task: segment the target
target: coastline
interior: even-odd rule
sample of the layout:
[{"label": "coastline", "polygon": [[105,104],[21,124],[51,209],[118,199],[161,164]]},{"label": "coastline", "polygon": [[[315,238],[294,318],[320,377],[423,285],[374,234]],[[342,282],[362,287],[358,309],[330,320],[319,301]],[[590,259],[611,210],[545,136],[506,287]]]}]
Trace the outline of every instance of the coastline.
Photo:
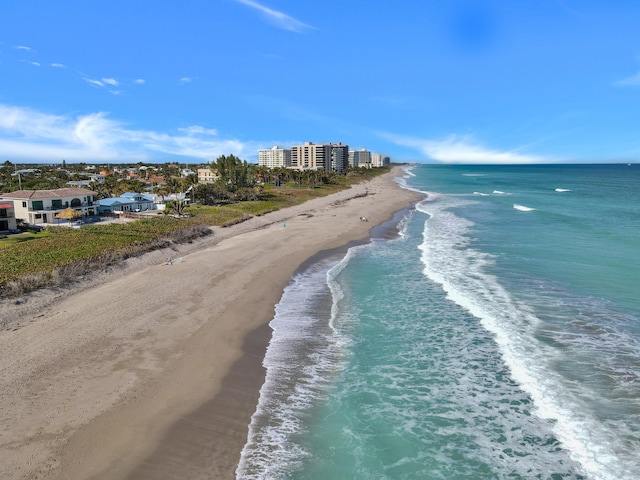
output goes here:
[{"label": "coastline", "polygon": [[[294,272],[316,253],[369,238],[370,229],[422,197],[395,184],[393,178],[402,174],[397,166],[392,172],[345,191],[259,217],[225,229],[214,229],[214,237],[179,251],[184,260],[168,267],[161,263],[160,252],[149,256],[134,268],[103,283],[58,300],[20,322],[20,328],[0,332],[0,348],[6,354],[0,391],[0,477],[9,479],[30,478],[233,478],[264,375],[261,363],[271,334],[267,323],[273,318],[273,309]],[[370,222],[358,221],[364,215]]]}]

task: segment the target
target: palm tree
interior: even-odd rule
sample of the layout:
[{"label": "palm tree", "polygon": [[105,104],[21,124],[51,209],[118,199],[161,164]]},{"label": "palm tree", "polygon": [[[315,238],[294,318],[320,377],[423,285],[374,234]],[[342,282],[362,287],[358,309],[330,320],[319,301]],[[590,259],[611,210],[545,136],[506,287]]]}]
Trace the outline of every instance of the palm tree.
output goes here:
[{"label": "palm tree", "polygon": [[190,174],[182,179],[182,181],[185,191],[190,192],[191,200],[192,204],[194,200],[194,193],[195,187],[198,183],[198,179],[197,175],[193,174]]}]

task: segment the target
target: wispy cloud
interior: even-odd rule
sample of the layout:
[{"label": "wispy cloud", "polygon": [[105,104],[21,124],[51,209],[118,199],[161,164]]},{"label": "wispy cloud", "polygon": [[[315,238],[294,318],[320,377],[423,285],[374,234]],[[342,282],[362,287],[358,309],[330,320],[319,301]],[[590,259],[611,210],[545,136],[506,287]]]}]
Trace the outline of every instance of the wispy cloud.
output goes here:
[{"label": "wispy cloud", "polygon": [[178,131],[185,133],[188,136],[204,135],[215,136],[219,133],[216,129],[208,129],[204,127],[200,126],[188,126],[190,127],[178,128]]},{"label": "wispy cloud", "polygon": [[0,147],[5,159],[22,162],[50,162],[59,160],[93,162],[122,160],[137,161],[166,161],[167,157],[180,157],[206,161],[210,161],[223,154],[232,153],[241,157],[253,156],[257,148],[256,144],[245,143],[237,140],[220,138],[216,130],[200,126],[191,126],[178,129],[174,132],[160,132],[127,128],[123,123],[110,119],[107,113],[99,112],[76,116],[49,114],[26,108],[0,104]]},{"label": "wispy cloud", "polygon": [[134,84],[140,85],[145,84],[145,80],[140,78],[134,80]]},{"label": "wispy cloud", "polygon": [[66,68],[66,66],[64,64],[60,63],[51,63],[50,66],[54,68]]},{"label": "wispy cloud", "polygon": [[18,50],[26,51],[30,52],[34,52],[34,51],[31,47],[21,45],[13,47]]},{"label": "wispy cloud", "polygon": [[398,145],[416,149],[431,160],[449,164],[522,164],[549,163],[553,160],[544,157],[520,153],[518,149],[503,151],[491,149],[482,145],[469,136],[450,135],[443,139],[438,140],[409,137],[386,133],[380,135]]},{"label": "wispy cloud", "polygon": [[618,81],[613,85],[620,86],[640,86],[640,72],[636,73],[636,74]]},{"label": "wispy cloud", "polygon": [[190,83],[194,80],[190,77],[183,77],[179,79],[179,83],[181,84],[185,84]]},{"label": "wispy cloud", "polygon": [[90,85],[98,87],[104,87],[104,83],[102,81],[83,77],[83,80],[90,84]]},{"label": "wispy cloud", "polygon": [[[98,80],[85,77],[82,77],[84,81],[91,85],[95,87],[102,88],[109,86],[113,87],[117,87],[121,84],[119,81],[113,78],[102,78]],[[110,89],[109,92],[115,95],[123,94],[121,90]]]},{"label": "wispy cloud", "polygon": [[315,28],[298,20],[282,12],[271,9],[259,3],[252,0],[236,0],[236,2],[246,5],[262,13],[269,22],[282,29],[295,32],[301,32],[308,29],[312,29]]}]

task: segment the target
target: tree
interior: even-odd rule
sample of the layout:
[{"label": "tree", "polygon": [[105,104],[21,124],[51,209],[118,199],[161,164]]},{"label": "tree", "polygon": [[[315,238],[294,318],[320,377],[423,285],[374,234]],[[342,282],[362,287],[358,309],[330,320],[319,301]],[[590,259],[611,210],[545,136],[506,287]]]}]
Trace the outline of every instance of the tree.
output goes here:
[{"label": "tree", "polygon": [[226,186],[232,192],[239,188],[251,186],[254,183],[249,180],[249,167],[246,161],[243,161],[231,154],[228,156],[223,155],[219,157],[212,166],[212,169],[215,169],[220,177],[218,181]]},{"label": "tree", "polygon": [[190,193],[192,203],[194,200],[194,191],[195,187],[198,183],[198,176],[195,174],[190,174],[182,179],[182,181],[185,191]]},{"label": "tree", "polygon": [[199,184],[193,187],[193,199],[204,205],[215,205],[229,201],[231,193],[220,183],[209,183],[205,184]]},{"label": "tree", "polygon": [[177,215],[180,217],[184,214],[184,212],[186,205],[181,199],[176,199],[167,204],[167,205],[164,211],[166,215],[167,214],[171,211],[172,211]]}]

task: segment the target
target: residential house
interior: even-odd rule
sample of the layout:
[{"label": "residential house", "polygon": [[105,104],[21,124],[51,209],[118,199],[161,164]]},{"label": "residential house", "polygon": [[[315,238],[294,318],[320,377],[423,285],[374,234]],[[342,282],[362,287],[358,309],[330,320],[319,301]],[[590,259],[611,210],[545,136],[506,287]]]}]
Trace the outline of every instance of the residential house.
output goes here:
[{"label": "residential house", "polygon": [[94,200],[96,192],[81,188],[62,188],[53,190],[19,190],[0,196],[0,202],[6,200],[13,201],[14,210],[16,219],[21,219],[26,223],[34,225],[48,223],[57,223],[55,215],[67,208],[72,208],[80,212],[83,216],[95,214]]},{"label": "residential house", "polygon": [[4,201],[0,201],[0,233],[6,233],[11,232],[17,230],[17,220],[16,222],[14,207],[13,202]]},{"label": "residential house", "polygon": [[153,199],[140,193],[128,192],[118,197],[107,198],[99,200],[95,202],[98,213],[122,213],[147,211],[156,209],[155,204]]}]

